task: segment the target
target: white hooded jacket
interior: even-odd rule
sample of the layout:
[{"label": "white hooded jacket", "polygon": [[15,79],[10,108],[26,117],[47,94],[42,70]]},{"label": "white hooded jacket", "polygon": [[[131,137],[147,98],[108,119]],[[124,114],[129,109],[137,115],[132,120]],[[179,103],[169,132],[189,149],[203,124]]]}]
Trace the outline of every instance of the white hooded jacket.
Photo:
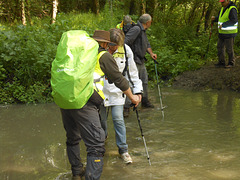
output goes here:
[{"label": "white hooded jacket", "polygon": [[[104,105],[105,107],[109,106],[120,105],[124,105],[126,96],[123,92],[112,83],[111,85],[106,78],[105,80],[104,78],[104,83],[103,92],[105,96]],[[139,79],[138,72],[136,65],[134,61],[133,53],[131,49],[128,45],[125,44],[126,54],[128,58],[128,67],[131,81],[133,82],[133,85],[129,82],[133,92],[133,94],[142,93],[143,93],[142,81]],[[123,71],[126,65],[126,60],[125,56],[124,47],[119,47],[113,54],[113,56],[118,66],[120,72],[124,72]],[[128,81],[129,81],[129,79],[127,73],[124,74],[126,74],[125,76]]]}]

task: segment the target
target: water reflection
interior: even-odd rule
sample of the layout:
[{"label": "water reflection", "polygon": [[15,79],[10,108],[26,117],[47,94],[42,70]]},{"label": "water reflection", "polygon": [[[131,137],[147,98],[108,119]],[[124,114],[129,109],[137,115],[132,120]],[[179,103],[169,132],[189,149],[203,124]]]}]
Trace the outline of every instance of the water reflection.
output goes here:
[{"label": "water reflection", "polygon": [[[119,157],[114,134],[113,125],[109,118],[108,124],[109,132],[109,137],[106,143],[106,153],[104,159],[104,169],[101,179],[106,179],[123,180],[128,179],[135,180],[158,179],[168,180],[205,179],[240,179],[240,174],[239,170],[240,166],[239,152],[240,146],[240,122],[239,118],[240,114],[240,101],[239,94],[231,92],[214,92],[210,91],[202,92],[193,92],[168,88],[162,88],[164,106],[168,106],[164,110],[165,118],[163,120],[160,108],[159,98],[152,95],[158,95],[156,88],[151,93],[155,108],[150,110],[139,108],[139,114],[143,131],[152,165],[149,166],[137,119],[135,112],[131,112],[130,116],[126,119],[127,137],[129,147],[129,151],[133,158],[134,164],[126,166]],[[6,180],[47,179],[71,179],[70,168],[66,155],[65,144],[65,132],[62,125],[59,109],[53,104],[42,104],[38,105],[13,105],[0,107],[0,179]],[[81,143],[82,148],[81,151],[83,161],[85,161],[86,154],[84,145]]]},{"label": "water reflection", "polygon": [[233,99],[233,95],[226,95],[224,94],[226,93],[222,92],[218,94],[217,99],[216,111],[217,117],[216,117],[219,121],[223,120],[228,121],[232,121],[232,113]]}]

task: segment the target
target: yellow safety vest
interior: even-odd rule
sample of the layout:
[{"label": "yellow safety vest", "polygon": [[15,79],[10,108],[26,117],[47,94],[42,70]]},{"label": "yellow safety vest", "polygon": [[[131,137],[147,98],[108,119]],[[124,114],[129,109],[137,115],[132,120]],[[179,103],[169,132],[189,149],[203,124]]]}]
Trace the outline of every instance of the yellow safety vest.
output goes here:
[{"label": "yellow safety vest", "polygon": [[118,29],[121,29],[122,31],[123,27],[123,20],[122,22],[116,25],[117,30]]},{"label": "yellow safety vest", "polygon": [[105,74],[103,74],[105,73],[101,70],[99,60],[103,54],[107,52],[108,51],[102,51],[98,54],[97,59],[97,63],[95,67],[94,76],[93,74],[94,78],[94,82],[93,84],[94,88],[97,92],[102,98],[102,99],[106,99],[105,98],[104,94],[102,90],[103,90],[104,83],[103,79]]},{"label": "yellow safety vest", "polygon": [[[227,9],[226,10],[223,15],[223,12],[224,8],[222,7],[221,11],[220,11],[218,23],[218,27],[224,23],[225,22],[229,21],[229,14],[232,8],[235,8],[236,10],[238,9],[234,6],[232,6]],[[223,27],[220,29],[218,29],[219,33],[224,34],[234,34],[238,32],[238,22],[233,25],[234,26]]]}]

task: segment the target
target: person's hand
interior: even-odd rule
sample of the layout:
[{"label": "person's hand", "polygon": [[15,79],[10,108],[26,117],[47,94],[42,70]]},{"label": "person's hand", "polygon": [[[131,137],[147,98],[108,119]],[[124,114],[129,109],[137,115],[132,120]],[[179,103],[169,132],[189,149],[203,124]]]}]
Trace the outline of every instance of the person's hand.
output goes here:
[{"label": "person's hand", "polygon": [[[141,101],[141,97],[139,97],[139,95],[133,95],[131,99],[131,100],[135,107],[139,106],[138,105]],[[140,95],[140,96],[141,96],[142,95]]]},{"label": "person's hand", "polygon": [[151,54],[152,59],[155,60],[157,59],[157,55],[155,54]]},{"label": "person's hand", "polygon": [[220,31],[222,27],[222,23],[219,27]]}]

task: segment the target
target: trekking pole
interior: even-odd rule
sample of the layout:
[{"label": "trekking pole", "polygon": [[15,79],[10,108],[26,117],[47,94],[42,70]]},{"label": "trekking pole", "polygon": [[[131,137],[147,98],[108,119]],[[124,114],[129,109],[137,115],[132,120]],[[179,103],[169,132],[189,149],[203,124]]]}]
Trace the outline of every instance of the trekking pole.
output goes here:
[{"label": "trekking pole", "polygon": [[132,109],[136,111],[136,113],[138,122],[142,137],[144,143],[145,149],[147,156],[148,161],[150,166],[151,166],[150,158],[148,152],[146,143],[143,133],[142,128],[140,122],[140,120],[138,112],[137,107],[135,107]]},{"label": "trekking pole", "polygon": [[206,59],[208,54],[210,43],[210,41],[212,33],[213,22],[212,20],[211,25],[209,37],[207,49],[205,55],[205,59]]},{"label": "trekking pole", "polygon": [[164,118],[164,113],[163,109],[165,108],[163,108],[162,97],[160,87],[160,82],[158,81],[158,77],[157,66],[158,62],[155,60],[154,59],[155,67],[156,76],[157,80],[158,90],[160,100],[160,104],[163,118]]}]

